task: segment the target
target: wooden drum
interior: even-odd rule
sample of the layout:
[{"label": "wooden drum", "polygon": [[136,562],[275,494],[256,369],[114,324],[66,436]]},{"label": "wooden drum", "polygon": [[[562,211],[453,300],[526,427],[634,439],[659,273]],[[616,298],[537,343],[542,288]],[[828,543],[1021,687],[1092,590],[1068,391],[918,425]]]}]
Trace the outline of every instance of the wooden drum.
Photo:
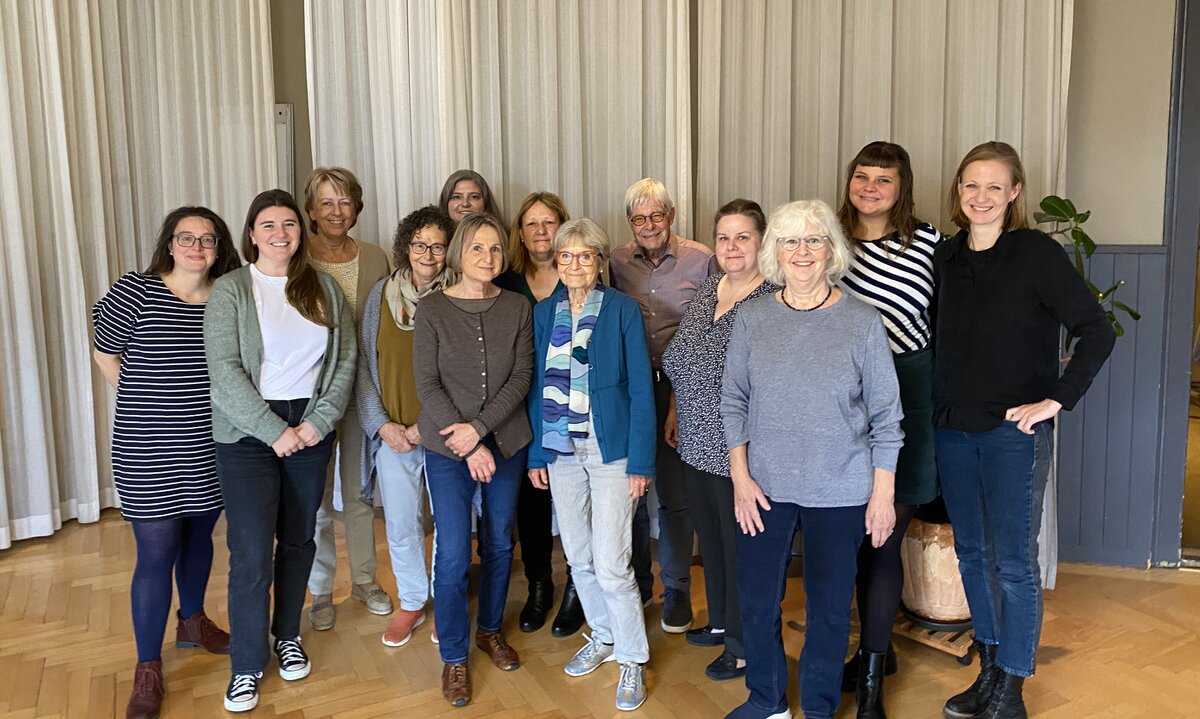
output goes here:
[{"label": "wooden drum", "polygon": [[915,621],[941,628],[969,624],[970,614],[959,572],[951,525],[926,522],[913,518],[900,545],[904,569],[904,584],[902,592],[902,602]]}]

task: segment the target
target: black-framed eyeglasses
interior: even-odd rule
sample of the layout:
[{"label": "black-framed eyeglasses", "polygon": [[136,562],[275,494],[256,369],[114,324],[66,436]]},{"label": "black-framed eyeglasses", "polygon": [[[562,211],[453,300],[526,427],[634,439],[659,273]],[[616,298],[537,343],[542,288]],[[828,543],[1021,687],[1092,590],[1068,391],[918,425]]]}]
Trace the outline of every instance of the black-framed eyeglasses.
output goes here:
[{"label": "black-framed eyeglasses", "polygon": [[635,215],[630,217],[629,220],[632,225],[636,227],[641,227],[648,221],[657,224],[663,222],[668,214],[660,211],[661,212],[655,212],[648,215]]},{"label": "black-framed eyeglasses", "polygon": [[796,251],[802,244],[811,251],[816,251],[824,248],[832,239],[827,236],[811,236],[809,237],[791,237],[779,238],[778,245],[788,251]]},{"label": "black-framed eyeglasses", "polygon": [[594,265],[598,257],[598,253],[590,251],[575,252],[565,251],[560,251],[557,255],[557,260],[560,265],[567,266],[577,260],[580,266],[587,267]]},{"label": "black-framed eyeglasses", "polygon": [[415,241],[410,244],[411,251],[417,255],[423,255],[426,251],[430,251],[433,255],[438,256],[444,255],[447,249],[447,245],[439,243],[429,244],[423,242]]},{"label": "black-framed eyeglasses", "polygon": [[202,248],[216,248],[218,241],[217,237],[213,235],[207,235],[197,236],[190,233],[181,233],[173,236],[175,241],[180,247],[189,248],[195,245],[198,239]]}]

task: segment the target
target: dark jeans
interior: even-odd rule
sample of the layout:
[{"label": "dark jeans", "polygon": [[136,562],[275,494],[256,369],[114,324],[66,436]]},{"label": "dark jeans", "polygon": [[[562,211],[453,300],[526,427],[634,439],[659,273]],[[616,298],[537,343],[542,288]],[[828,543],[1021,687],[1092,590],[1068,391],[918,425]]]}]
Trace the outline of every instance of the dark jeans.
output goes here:
[{"label": "dark jeans", "polygon": [[748,702],[734,712],[738,717],[765,716],[786,710],[788,675],[782,637],[781,605],[785,591],[787,566],[790,560],[794,534],[800,530],[804,544],[804,588],[806,596],[806,623],[805,640],[799,662],[800,703],[806,719],[831,719],[838,708],[843,663],[848,643],[857,551],[865,536],[865,506],[814,508],[770,500],[772,509],[760,512],[765,530],[753,537],[738,530],[737,541],[738,584],[747,664],[746,683],[749,690]]},{"label": "dark jeans", "polygon": [[738,597],[736,563],[736,535],[740,532],[735,519],[732,483],[730,477],[712,474],[685,464],[684,472],[689,494],[691,516],[699,539],[704,565],[705,586],[708,609],[708,625],[725,629],[724,648],[737,658],[745,658],[745,653]]},{"label": "dark jeans", "polygon": [[960,571],[972,618],[976,640],[999,647],[996,664],[1012,675],[1031,676],[1034,672],[1042,618],[1042,593],[1037,540],[1041,522],[1043,500],[1052,460],[1052,423],[1040,422],[1031,436],[1018,430],[1015,422],[1007,421],[994,429],[976,433],[939,429],[936,433],[937,462],[945,503],[952,523]]},{"label": "dark jeans", "polygon": [[[245,437],[233,444],[217,443],[217,467],[227,519],[227,543],[230,554],[228,601],[231,641],[231,663],[233,673],[261,672],[269,660],[268,625],[271,615],[271,591],[274,586],[274,616],[269,631],[277,638],[299,638],[302,609],[315,551],[314,533],[317,509],[322,501],[327,470],[336,434],[331,432],[318,444],[281,459],[270,447],[254,437]],[[297,426],[309,399],[268,400],[271,410],[291,426]]]},{"label": "dark jeans", "polygon": [[187,618],[202,610],[213,559],[212,531],[221,513],[220,508],[199,514],[159,520],[131,520],[137,550],[137,559],[131,585],[131,609],[139,662],[161,659],[161,651],[172,598],[172,574],[179,594],[181,616]]},{"label": "dark jeans", "polygon": [[[665,589],[675,589],[690,597],[690,572],[694,531],[688,507],[688,495],[683,474],[684,464],[676,450],[664,441],[663,427],[670,405],[671,383],[662,375],[654,384],[657,446],[656,451],[656,476],[652,488],[656,493],[659,504],[659,532],[658,551],[661,580]],[[652,585],[650,542],[650,524],[646,499],[643,495],[635,512],[633,524],[633,566],[639,587],[645,594]]]},{"label": "dark jeans", "polygon": [[[439,652],[444,663],[466,662],[469,650],[470,626],[467,592],[471,547],[472,498],[477,484],[472,478],[466,462],[451,459],[429,450],[426,454],[426,477],[432,505],[436,533],[433,587],[436,630],[440,641]],[[482,509],[487,521],[479,523],[481,554],[478,598],[477,631],[490,632],[500,631],[508,591],[514,544],[513,534],[519,485],[526,477],[527,448],[523,448],[507,459],[503,458],[489,437],[486,442],[495,459],[496,471],[491,481],[482,485]]]}]

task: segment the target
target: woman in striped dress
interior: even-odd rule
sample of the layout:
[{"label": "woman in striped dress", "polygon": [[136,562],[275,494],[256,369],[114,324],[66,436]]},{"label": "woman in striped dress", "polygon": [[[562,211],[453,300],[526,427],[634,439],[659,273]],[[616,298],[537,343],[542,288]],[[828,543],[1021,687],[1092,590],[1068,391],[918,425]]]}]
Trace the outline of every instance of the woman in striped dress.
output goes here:
[{"label": "woman in striped dress", "polygon": [[172,573],[179,591],[176,646],[201,647],[213,653],[228,653],[229,635],[205,617],[204,600],[213,557],[212,530],[222,509],[212,437],[208,374],[203,341],[203,312],[214,279],[241,265],[226,224],[211,209],[184,206],[169,213],[160,228],[150,266],[143,273],[131,272],[121,278],[92,309],[95,332],[94,359],[106,381],[118,390],[112,438],[113,475],[123,517],[131,523],[137,548],[137,560],[131,586],[131,604],[138,659],[126,717],[157,717],[163,693],[161,650],[172,597]]},{"label": "woman in striped dress", "polygon": [[934,458],[932,418],[932,360],[929,309],[933,294],[933,249],[942,238],[937,230],[914,216],[911,164],[907,152],[898,145],[878,140],[865,146],[847,166],[847,177],[838,217],[847,236],[852,238],[856,256],[840,284],[844,290],[876,308],[882,315],[896,366],[902,400],[904,443],[897,465],[894,498],[896,521],[894,532],[880,548],[864,541],[858,555],[857,602],[861,626],[859,650],[847,665],[843,678],[843,691],[857,691],[859,718],[884,718],[882,691],[883,674],[896,672],[890,636],[903,582],[900,545],[916,507],[937,497],[937,476]]}]

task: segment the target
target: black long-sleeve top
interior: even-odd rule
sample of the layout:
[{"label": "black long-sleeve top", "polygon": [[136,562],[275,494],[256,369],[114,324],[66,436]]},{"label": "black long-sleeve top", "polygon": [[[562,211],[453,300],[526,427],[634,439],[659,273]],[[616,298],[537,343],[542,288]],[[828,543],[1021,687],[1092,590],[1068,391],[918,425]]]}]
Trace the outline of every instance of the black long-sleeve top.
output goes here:
[{"label": "black long-sleeve top", "polygon": [[[1072,410],[1110,355],[1116,336],[1103,310],[1056,241],[1038,230],[1026,229],[1003,233],[991,249],[978,252],[969,249],[965,229],[938,246],[933,257],[936,289],[935,327],[934,426],[979,433],[1000,425],[1008,408],[1049,398]],[[1060,375],[1060,326],[1078,339],[1069,363]]]}]

